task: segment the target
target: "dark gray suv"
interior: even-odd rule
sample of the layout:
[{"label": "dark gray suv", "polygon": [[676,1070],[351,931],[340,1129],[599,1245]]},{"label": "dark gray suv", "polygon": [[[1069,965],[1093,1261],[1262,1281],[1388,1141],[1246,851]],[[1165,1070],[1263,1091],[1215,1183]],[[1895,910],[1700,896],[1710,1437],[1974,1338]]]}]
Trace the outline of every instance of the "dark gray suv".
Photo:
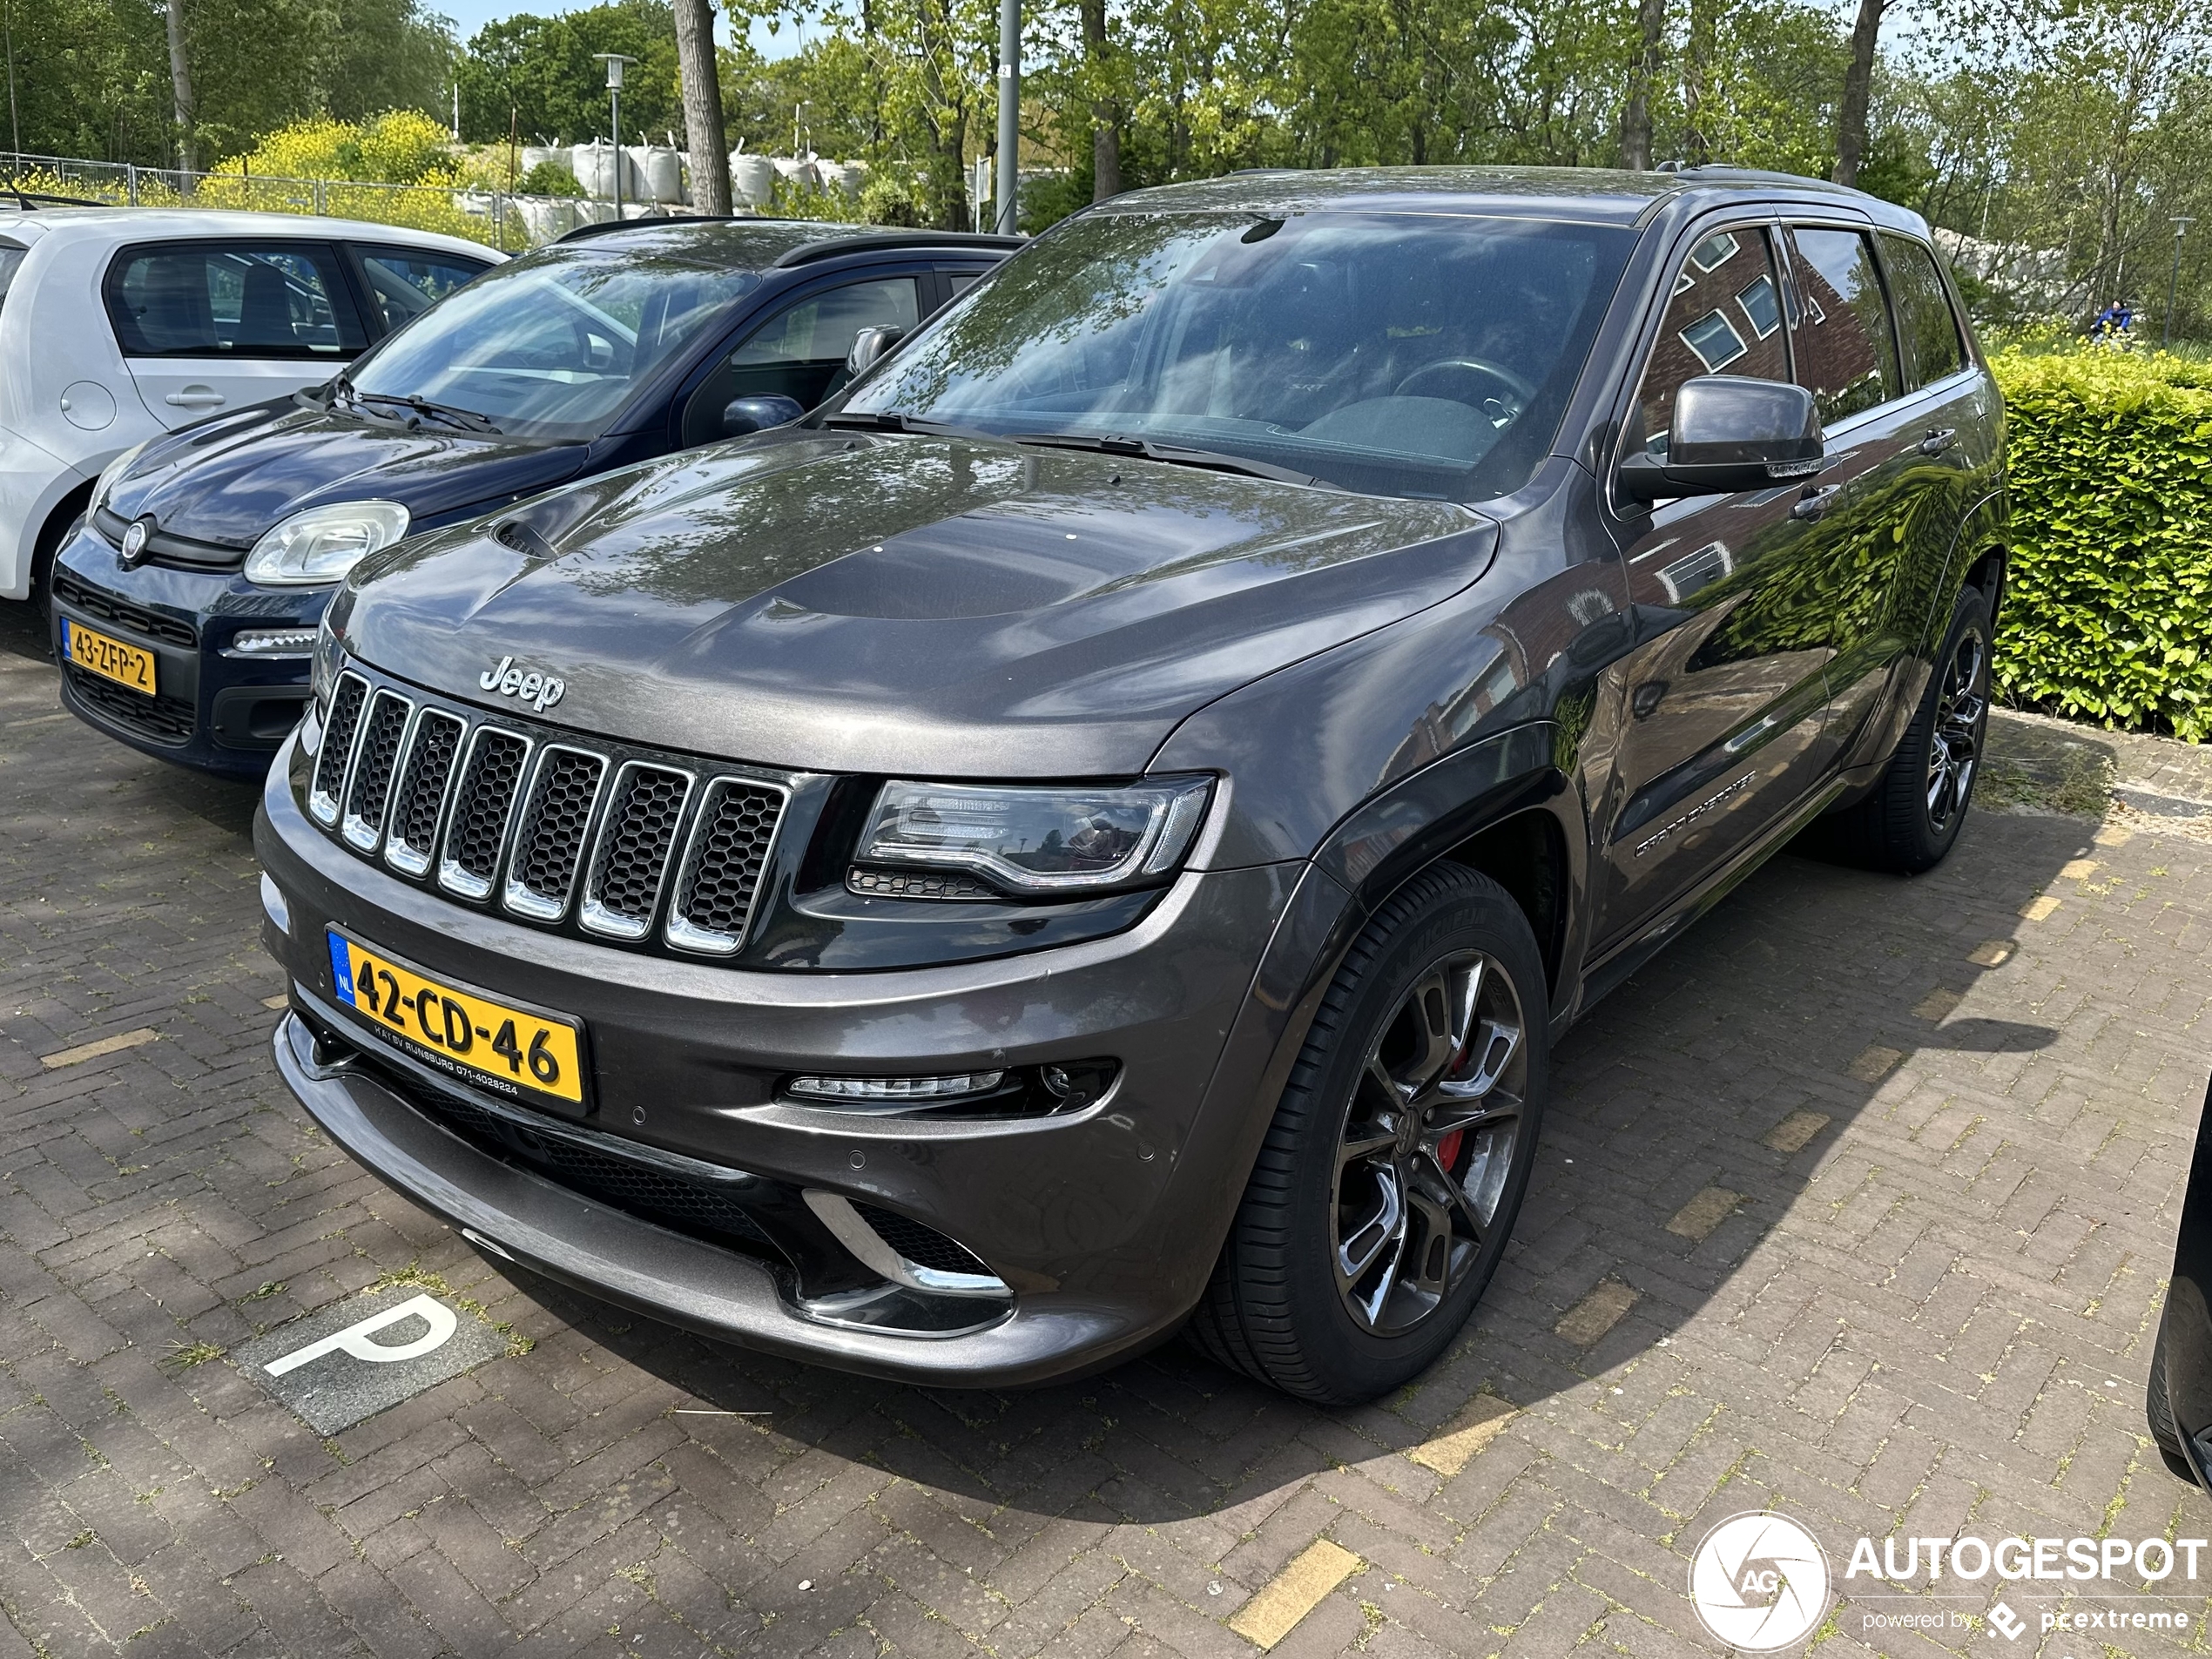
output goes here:
[{"label": "dark gray suv", "polygon": [[1920,219],[1864,195],[1787,176],[1430,169],[1247,175],[1124,195],[1042,236],[801,423],[571,485],[365,561],[329,609],[308,718],[271,773],[258,826],[269,942],[292,985],[274,1052],[288,1084],[341,1146],[494,1255],[745,1345],[944,1386],[1019,1385],[1103,1366],[1187,1325],[1217,1358],[1305,1399],[1350,1401],[1402,1383],[1442,1352],[1498,1265],[1529,1174],[1558,1035],[1777,847],[1809,829],[1844,855],[1905,872],[1942,859],[1967,812],[1982,736],[2006,526],[1999,397]]}]

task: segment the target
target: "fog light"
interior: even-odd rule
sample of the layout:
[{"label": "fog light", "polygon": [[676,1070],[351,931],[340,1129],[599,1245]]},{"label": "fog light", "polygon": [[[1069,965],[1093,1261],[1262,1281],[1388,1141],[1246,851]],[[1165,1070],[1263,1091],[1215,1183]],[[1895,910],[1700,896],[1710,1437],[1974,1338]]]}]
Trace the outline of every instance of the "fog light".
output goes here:
[{"label": "fog light", "polygon": [[875,1078],[801,1076],[790,1080],[786,1092],[795,1096],[833,1100],[894,1103],[943,1100],[988,1093],[1000,1085],[1005,1074],[1001,1070],[934,1076]]},{"label": "fog light", "polygon": [[315,628],[292,628],[288,629],[242,631],[234,636],[225,655],[261,658],[306,658],[311,655],[319,634]]}]

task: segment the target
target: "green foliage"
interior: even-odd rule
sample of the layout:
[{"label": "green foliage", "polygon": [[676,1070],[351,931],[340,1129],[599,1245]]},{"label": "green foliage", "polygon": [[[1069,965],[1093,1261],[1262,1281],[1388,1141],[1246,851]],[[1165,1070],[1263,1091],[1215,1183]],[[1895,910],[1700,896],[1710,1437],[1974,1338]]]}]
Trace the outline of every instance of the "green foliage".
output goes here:
[{"label": "green foliage", "polygon": [[516,187],[520,193],[541,196],[581,197],[585,193],[570,167],[550,160],[538,162],[521,176]]},{"label": "green foliage", "polygon": [[664,0],[616,0],[553,17],[519,14],[487,24],[470,39],[455,72],[460,91],[462,138],[475,143],[505,141],[514,124],[523,142],[577,142],[609,136],[610,112],[604,66],[593,54],[618,52],[639,60],[627,66],[621,99],[624,143],[632,145],[683,131],[673,14]]},{"label": "green foliage", "polygon": [[1997,640],[1996,685],[2018,701],[2121,727],[2167,731],[2194,742],[2212,737],[2212,365],[2175,357],[2084,348],[2065,353],[2006,350],[1993,363],[2007,401],[2014,556]]}]

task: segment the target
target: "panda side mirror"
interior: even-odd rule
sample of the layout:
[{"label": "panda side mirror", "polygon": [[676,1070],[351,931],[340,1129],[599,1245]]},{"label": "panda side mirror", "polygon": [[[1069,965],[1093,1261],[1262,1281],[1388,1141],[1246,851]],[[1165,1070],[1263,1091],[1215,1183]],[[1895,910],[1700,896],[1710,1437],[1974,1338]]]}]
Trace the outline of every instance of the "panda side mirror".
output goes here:
[{"label": "panda side mirror", "polygon": [[854,379],[886,355],[905,337],[908,331],[902,327],[878,326],[858,330],[845,365],[847,376]]}]

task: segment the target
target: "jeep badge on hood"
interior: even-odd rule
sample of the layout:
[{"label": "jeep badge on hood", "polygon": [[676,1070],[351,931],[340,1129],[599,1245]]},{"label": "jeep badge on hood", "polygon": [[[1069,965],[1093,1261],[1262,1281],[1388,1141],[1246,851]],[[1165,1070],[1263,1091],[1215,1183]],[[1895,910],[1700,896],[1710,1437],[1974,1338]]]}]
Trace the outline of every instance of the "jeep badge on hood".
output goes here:
[{"label": "jeep badge on hood", "polygon": [[517,668],[512,657],[504,655],[496,665],[478,677],[478,685],[486,691],[515,698],[541,712],[558,703],[565,691],[565,683],[560,678]]}]

